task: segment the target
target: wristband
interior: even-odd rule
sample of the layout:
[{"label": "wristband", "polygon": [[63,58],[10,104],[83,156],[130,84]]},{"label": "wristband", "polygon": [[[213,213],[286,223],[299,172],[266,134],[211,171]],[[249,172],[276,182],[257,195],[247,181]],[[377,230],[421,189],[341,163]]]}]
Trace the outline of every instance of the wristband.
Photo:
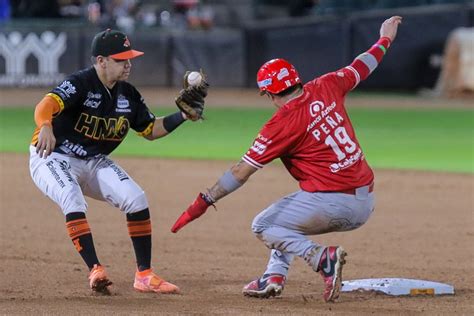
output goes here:
[{"label": "wristband", "polygon": [[382,37],[377,41],[376,45],[381,46],[383,46],[385,50],[384,52],[384,54],[389,47],[390,47],[391,43],[391,41],[389,37]]},{"label": "wristband", "polygon": [[209,205],[213,205],[213,207],[215,202],[216,202],[208,192],[208,194],[202,193],[200,193],[201,198]]},{"label": "wristband", "polygon": [[227,193],[231,193],[243,185],[235,178],[230,170],[228,170],[223,174],[219,180],[219,184]]},{"label": "wristband", "polygon": [[174,130],[186,120],[183,117],[181,112],[180,111],[173,114],[167,115],[169,116],[164,117],[163,122],[163,126],[165,130],[169,133],[170,133]]}]

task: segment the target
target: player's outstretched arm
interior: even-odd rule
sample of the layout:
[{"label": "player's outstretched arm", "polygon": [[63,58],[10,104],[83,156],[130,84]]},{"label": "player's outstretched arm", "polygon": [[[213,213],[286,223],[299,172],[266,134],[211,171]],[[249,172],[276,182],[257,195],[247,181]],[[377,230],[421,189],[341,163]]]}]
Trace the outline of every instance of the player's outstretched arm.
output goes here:
[{"label": "player's outstretched arm", "polygon": [[376,68],[392,43],[395,39],[399,25],[402,21],[402,17],[398,16],[393,16],[383,22],[380,29],[380,39],[367,51],[356,57],[349,67],[356,75],[356,86],[361,81],[366,79]]},{"label": "player's outstretched arm", "polygon": [[197,197],[193,202],[181,215],[177,220],[171,229],[174,234],[187,224],[204,214],[207,210],[209,206],[213,205],[218,200],[236,190],[244,184],[248,179],[257,169],[242,161],[241,161],[228,170],[222,175],[212,188],[208,190],[208,193],[199,193]]}]

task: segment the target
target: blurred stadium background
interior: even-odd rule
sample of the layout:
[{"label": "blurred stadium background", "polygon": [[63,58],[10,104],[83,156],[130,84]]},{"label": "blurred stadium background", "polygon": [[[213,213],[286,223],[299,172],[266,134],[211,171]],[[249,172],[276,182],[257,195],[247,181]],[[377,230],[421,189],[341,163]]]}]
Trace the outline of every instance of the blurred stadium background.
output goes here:
[{"label": "blurred stadium background", "polygon": [[[158,314],[311,315],[473,315],[474,289],[473,259],[474,151],[474,1],[436,0],[105,0],[0,0],[0,315],[154,315]],[[248,230],[253,217],[271,201],[297,188],[282,166],[268,166],[236,194],[219,202],[219,210],[175,237],[167,230],[202,185],[210,184],[248,149],[259,129],[275,110],[266,97],[259,96],[254,77],[259,66],[269,58],[284,57],[296,65],[304,81],[346,65],[378,39],[380,23],[392,14],[405,17],[396,41],[377,70],[348,97],[346,104],[365,155],[376,173],[377,211],[364,229],[319,238],[325,244],[342,244],[352,252],[345,278],[404,277],[444,282],[455,285],[456,296],[384,297],[373,292],[342,296],[341,304],[321,304],[322,287],[300,259],[294,266],[283,299],[251,302],[239,295],[242,285],[266,263],[266,250]],[[66,239],[63,214],[35,188],[28,171],[28,149],[35,123],[33,119],[34,105],[68,74],[90,65],[90,44],[94,34],[109,27],[128,32],[132,45],[146,54],[133,62],[131,82],[137,86],[154,112],[159,116],[175,112],[174,100],[185,70],[204,69],[212,86],[206,100],[205,121],[183,124],[175,133],[151,143],[132,132],[112,155],[146,190],[154,212],[154,250],[160,271],[183,288],[184,295],[159,298],[133,293],[129,283],[134,264],[129,247],[130,240],[123,226],[123,215],[89,198],[94,235],[118,291],[108,298],[89,295],[85,267]]]},{"label": "blurred stadium background", "polygon": [[[255,87],[255,72],[262,63],[274,57],[283,57],[294,63],[305,81],[323,73],[334,70],[351,62],[353,58],[366,49],[377,39],[379,26],[385,18],[395,14],[405,16],[396,44],[390,52],[391,57],[384,61],[377,72],[361,85],[361,89],[412,91],[435,88],[443,66],[443,54],[451,37],[455,43],[452,49],[456,61],[468,66],[458,67],[447,81],[455,81],[453,89],[464,90],[473,89],[474,57],[473,49],[474,0],[264,0],[99,0],[0,0],[0,87],[20,87],[50,86],[60,81],[66,74],[90,65],[90,41],[95,33],[108,27],[120,29],[128,33],[134,47],[147,53],[139,62],[135,62],[131,81],[138,86],[153,86],[172,87],[180,85],[183,72],[190,69],[205,68],[214,87]],[[449,83],[444,82],[438,93]]]},{"label": "blurred stadium background", "polygon": [[381,23],[391,15],[402,15],[404,19],[395,43],[377,70],[350,95],[347,103],[366,153],[374,167],[474,172],[474,1],[450,0],[238,0],[100,0],[0,0],[0,152],[26,152],[33,127],[33,107],[49,89],[70,73],[90,65],[90,44],[94,34],[109,27],[123,30],[129,35],[133,47],[145,52],[144,56],[134,61],[131,82],[138,87],[155,112],[164,114],[174,110],[173,101],[186,70],[204,69],[213,88],[207,100],[207,119],[203,127],[187,126],[157,144],[150,144],[137,137],[129,137],[114,154],[203,159],[236,159],[245,151],[254,135],[273,112],[266,99],[258,96],[254,75],[261,64],[272,58],[283,57],[295,64],[304,81],[345,66],[377,40]]}]

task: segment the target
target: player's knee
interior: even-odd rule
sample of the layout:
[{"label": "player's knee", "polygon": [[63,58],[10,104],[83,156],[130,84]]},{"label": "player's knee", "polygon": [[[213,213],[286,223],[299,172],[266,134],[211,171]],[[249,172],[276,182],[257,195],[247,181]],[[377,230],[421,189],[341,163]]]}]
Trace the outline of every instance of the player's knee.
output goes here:
[{"label": "player's knee", "polygon": [[264,232],[269,226],[268,222],[266,221],[264,217],[259,215],[253,220],[251,228],[253,233],[255,234],[257,238],[261,239]]},{"label": "player's knee", "polygon": [[255,235],[258,239],[264,243],[264,245],[270,249],[274,249],[275,248],[275,244],[279,244],[275,238],[274,234],[272,233],[272,229],[270,226],[262,225],[254,226],[253,224],[252,229],[252,230]]},{"label": "player's knee", "polygon": [[87,209],[87,204],[85,200],[82,196],[74,195],[69,195],[71,196],[67,196],[62,199],[61,206],[62,211],[64,215],[75,212],[79,212],[86,213]]},{"label": "player's knee", "polygon": [[280,244],[280,240],[275,234],[275,225],[273,221],[274,219],[273,213],[267,209],[259,214],[255,217],[252,223],[252,230],[256,237],[261,241],[270,249],[274,249],[276,244]]},{"label": "player's knee", "polygon": [[121,210],[125,213],[129,214],[134,213],[136,213],[148,208],[148,202],[146,197],[145,192],[141,191],[140,193],[132,197],[127,198],[123,201],[123,205],[121,206]]},{"label": "player's knee", "polygon": [[254,234],[260,239],[261,239],[261,235],[270,227],[274,225],[275,213],[273,208],[269,207],[258,214],[254,219],[251,227]]}]

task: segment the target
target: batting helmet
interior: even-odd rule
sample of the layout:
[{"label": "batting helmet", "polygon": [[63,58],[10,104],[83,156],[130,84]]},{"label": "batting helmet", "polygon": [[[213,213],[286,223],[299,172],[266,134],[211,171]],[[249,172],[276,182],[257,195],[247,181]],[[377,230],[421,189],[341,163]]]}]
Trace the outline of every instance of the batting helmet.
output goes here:
[{"label": "batting helmet", "polygon": [[299,75],[294,66],[287,61],[278,57],[277,59],[273,59],[267,62],[261,66],[257,73],[257,84],[259,88],[262,95],[266,92],[269,92],[273,94],[277,94],[301,82]]}]

